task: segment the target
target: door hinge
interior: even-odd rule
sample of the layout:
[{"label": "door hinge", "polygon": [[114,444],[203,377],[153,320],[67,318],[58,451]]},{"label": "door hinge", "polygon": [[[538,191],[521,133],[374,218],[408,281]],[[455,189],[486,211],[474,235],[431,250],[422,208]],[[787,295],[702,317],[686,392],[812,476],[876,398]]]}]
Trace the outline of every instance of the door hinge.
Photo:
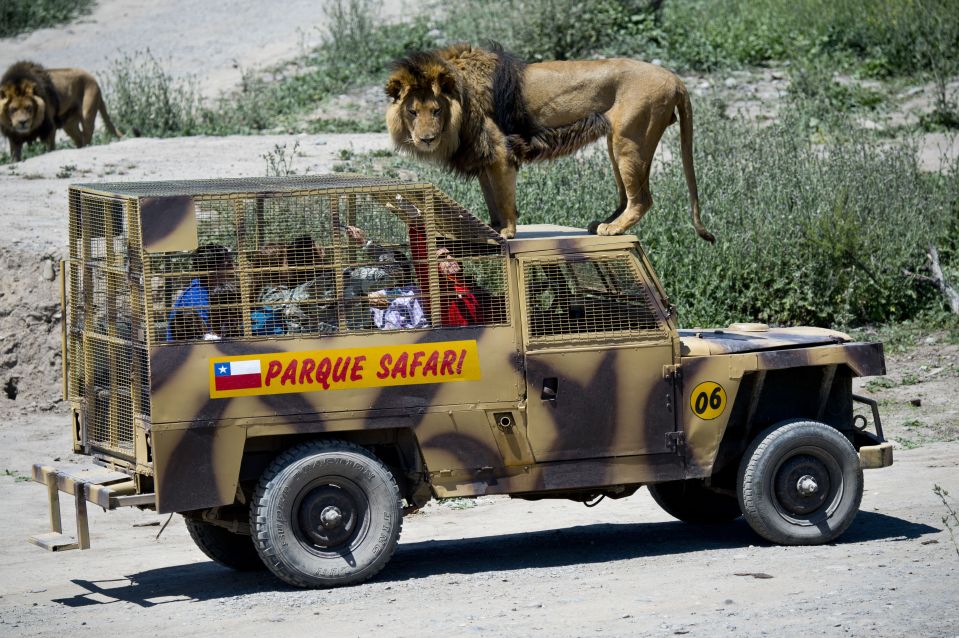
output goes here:
[{"label": "door hinge", "polygon": [[668,451],[681,455],[684,453],[686,441],[684,432],[680,431],[668,432],[665,436],[666,447]]},{"label": "door hinge", "polygon": [[667,380],[678,380],[681,376],[681,369],[680,365],[677,364],[673,365],[663,365],[663,378]]}]

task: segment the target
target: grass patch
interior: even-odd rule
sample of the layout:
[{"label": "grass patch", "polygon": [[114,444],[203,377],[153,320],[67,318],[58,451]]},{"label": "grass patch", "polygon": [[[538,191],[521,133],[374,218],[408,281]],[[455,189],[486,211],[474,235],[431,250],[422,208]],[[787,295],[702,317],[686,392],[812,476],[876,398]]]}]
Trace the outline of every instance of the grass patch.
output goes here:
[{"label": "grass patch", "polygon": [[16,470],[4,469],[2,474],[3,476],[12,477],[14,481],[18,483],[30,481],[31,477],[20,472]]},{"label": "grass patch", "polygon": [[94,5],[96,0],[4,0],[0,5],[0,37],[8,37],[46,27],[54,26],[68,22],[79,16],[88,14]]},{"label": "grass patch", "polygon": [[896,387],[896,383],[887,377],[877,377],[869,380],[864,384],[864,388],[869,392],[874,393],[880,390]]},{"label": "grass patch", "polygon": [[453,498],[440,499],[439,503],[444,506],[454,510],[462,510],[475,508],[477,504],[476,500],[472,498],[452,497]]}]

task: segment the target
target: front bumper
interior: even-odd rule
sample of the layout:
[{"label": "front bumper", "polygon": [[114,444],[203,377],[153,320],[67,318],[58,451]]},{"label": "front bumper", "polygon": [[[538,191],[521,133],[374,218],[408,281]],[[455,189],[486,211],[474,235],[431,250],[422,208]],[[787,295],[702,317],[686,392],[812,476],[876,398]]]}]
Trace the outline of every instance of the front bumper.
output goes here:
[{"label": "front bumper", "polygon": [[887,441],[876,445],[864,446],[860,447],[859,452],[860,464],[863,469],[876,469],[891,466],[893,463],[893,447],[892,443]]}]

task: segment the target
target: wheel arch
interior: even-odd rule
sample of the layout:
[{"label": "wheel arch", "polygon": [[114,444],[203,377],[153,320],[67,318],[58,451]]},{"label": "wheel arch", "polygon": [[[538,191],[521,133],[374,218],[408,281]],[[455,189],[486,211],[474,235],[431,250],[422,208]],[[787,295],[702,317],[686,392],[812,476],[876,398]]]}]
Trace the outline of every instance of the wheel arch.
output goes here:
[{"label": "wheel arch", "polygon": [[307,441],[320,440],[334,440],[355,444],[368,450],[392,472],[403,496],[411,506],[422,506],[430,496],[425,465],[418,440],[412,428],[408,424],[380,422],[376,428],[357,428],[332,431],[303,428],[299,431],[272,434],[264,433],[247,439],[238,476],[238,486],[248,495],[268,465],[283,451]]},{"label": "wheel arch", "polygon": [[852,379],[857,373],[847,364],[828,365],[747,372],[731,408],[730,418],[712,466],[712,481],[724,487],[734,486],[740,460],[755,438],[774,425],[781,426],[797,420],[817,421],[836,429],[854,444]]}]

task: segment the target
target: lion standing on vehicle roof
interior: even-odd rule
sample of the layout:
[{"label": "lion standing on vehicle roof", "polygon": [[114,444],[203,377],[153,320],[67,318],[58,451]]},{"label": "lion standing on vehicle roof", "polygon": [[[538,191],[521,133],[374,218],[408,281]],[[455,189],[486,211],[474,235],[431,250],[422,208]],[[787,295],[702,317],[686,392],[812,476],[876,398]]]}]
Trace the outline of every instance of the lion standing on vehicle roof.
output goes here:
[{"label": "lion standing on vehicle roof", "polygon": [[419,158],[441,164],[465,176],[478,176],[490,215],[491,225],[509,239],[515,235],[516,222],[515,187],[518,168],[521,164],[568,155],[605,135],[619,194],[619,207],[604,221],[590,223],[589,231],[601,235],[620,235],[637,223],[653,204],[648,184],[653,155],[666,127],[679,120],[683,167],[690,195],[693,226],[701,237],[713,243],[714,239],[701,222],[692,153],[693,126],[691,106],[686,87],[676,75],[655,65],[627,59],[584,61],[555,61],[527,64],[498,47],[488,50],[461,44],[439,50],[413,53],[397,61],[384,90],[392,100],[386,114],[387,125],[396,147]]},{"label": "lion standing on vehicle roof", "polygon": [[48,150],[54,150],[56,128],[63,128],[79,148],[91,144],[95,119],[99,112],[108,131],[116,137],[120,137],[107,112],[99,86],[93,76],[80,69],[46,69],[34,62],[20,61],[8,68],[0,81],[0,129],[9,141],[11,158],[16,162],[21,160],[23,144],[42,139]]}]

